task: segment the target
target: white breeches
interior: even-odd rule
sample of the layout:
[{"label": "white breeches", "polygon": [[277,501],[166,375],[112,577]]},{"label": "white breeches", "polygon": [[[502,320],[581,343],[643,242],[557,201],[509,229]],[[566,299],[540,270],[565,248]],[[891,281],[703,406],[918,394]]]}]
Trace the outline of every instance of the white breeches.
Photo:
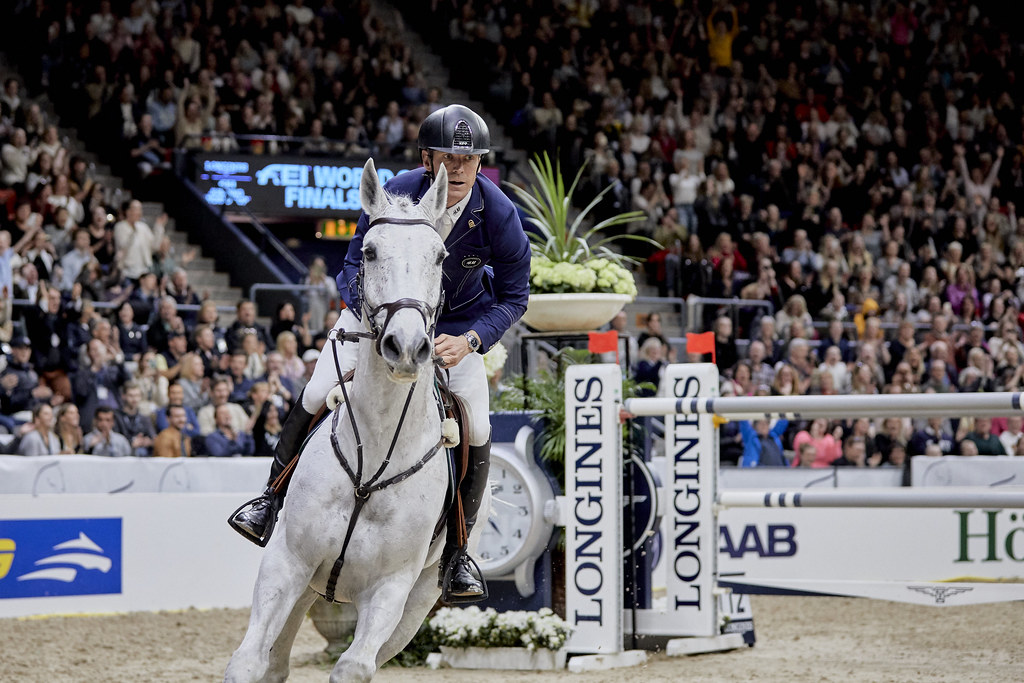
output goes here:
[{"label": "white breeches", "polygon": [[[448,371],[450,388],[466,404],[469,414],[469,441],[471,446],[483,446],[490,437],[489,408],[489,392],[482,355],[478,353],[471,353],[456,366]],[[355,367],[358,354],[358,344],[373,343],[369,340],[341,343],[328,340],[319,357],[310,381],[306,385],[302,398],[303,408],[309,413],[314,414],[323,406],[330,391],[340,384],[332,346],[337,348],[341,373],[344,374]],[[343,309],[334,328],[350,331],[365,331],[365,327],[349,309]]]}]

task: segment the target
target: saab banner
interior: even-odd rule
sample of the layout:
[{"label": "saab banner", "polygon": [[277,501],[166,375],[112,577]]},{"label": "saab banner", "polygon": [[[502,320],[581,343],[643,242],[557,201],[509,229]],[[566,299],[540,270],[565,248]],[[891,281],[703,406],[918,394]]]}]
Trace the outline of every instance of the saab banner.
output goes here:
[{"label": "saab banner", "polygon": [[741,592],[791,591],[872,597],[931,605],[952,605],[1005,600],[1008,591],[1024,599],[1024,516],[1019,509],[916,508],[736,508],[719,511],[720,526],[718,563],[720,583]]}]

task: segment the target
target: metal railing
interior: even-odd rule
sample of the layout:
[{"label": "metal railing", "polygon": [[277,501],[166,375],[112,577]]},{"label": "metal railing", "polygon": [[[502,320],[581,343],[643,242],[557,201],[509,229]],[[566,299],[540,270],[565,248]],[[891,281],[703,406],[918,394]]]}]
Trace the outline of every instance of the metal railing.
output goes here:
[{"label": "metal railing", "polygon": [[740,309],[765,308],[765,314],[774,315],[775,309],[771,302],[760,299],[742,299],[737,297],[729,298],[701,297],[691,296],[686,301],[686,324],[683,331],[703,331],[693,327],[703,321],[704,306],[710,305],[729,307],[734,329],[739,329],[739,313]]},{"label": "metal railing", "polygon": [[[248,217],[251,226],[259,236],[261,250],[265,252],[267,246],[272,247],[298,275],[296,279],[300,280],[308,275],[308,267],[298,259],[292,251],[278,238],[246,207],[242,205],[236,205],[232,207],[232,212],[237,211],[243,213]],[[227,207],[221,206],[220,215],[224,217]]]},{"label": "metal railing", "polygon": [[[100,310],[112,311],[118,309],[125,303],[131,303],[131,299],[110,301],[88,300],[95,310]],[[25,308],[39,305],[39,303],[28,299],[12,299],[12,306],[15,308]],[[198,312],[202,306],[195,304],[177,304],[176,310],[179,312]],[[236,309],[235,306],[220,305],[216,307],[219,313],[234,313]]]}]

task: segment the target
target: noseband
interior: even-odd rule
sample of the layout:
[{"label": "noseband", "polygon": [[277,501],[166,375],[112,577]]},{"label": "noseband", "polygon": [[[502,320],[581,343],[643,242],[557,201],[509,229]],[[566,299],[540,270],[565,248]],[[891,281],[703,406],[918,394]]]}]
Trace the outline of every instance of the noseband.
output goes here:
[{"label": "noseband", "polygon": [[[377,354],[381,356],[381,344],[387,327],[394,315],[402,309],[414,309],[420,314],[427,329],[427,335],[432,341],[438,316],[444,301],[443,287],[439,288],[438,303],[433,306],[422,300],[410,298],[402,298],[395,301],[383,303],[373,307],[369,306],[364,295],[364,264],[361,260],[357,283],[357,291],[363,314],[369,325],[371,337],[374,341],[374,348]],[[421,225],[436,229],[435,225],[423,219],[378,217],[370,222],[368,227],[371,228],[378,224]],[[382,312],[387,312],[383,324],[377,325],[376,318]]]}]

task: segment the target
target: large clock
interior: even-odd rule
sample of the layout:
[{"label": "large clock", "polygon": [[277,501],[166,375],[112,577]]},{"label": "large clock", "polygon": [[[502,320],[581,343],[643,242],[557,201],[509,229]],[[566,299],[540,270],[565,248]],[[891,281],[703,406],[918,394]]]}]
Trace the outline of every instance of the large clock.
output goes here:
[{"label": "large clock", "polygon": [[492,445],[489,475],[491,486],[491,508],[477,548],[480,568],[487,579],[514,579],[517,589],[523,597],[534,593],[534,565],[549,545],[554,529],[555,505],[555,492],[546,473],[535,463],[533,456],[534,428],[525,425],[518,431],[514,444],[496,443]]}]

